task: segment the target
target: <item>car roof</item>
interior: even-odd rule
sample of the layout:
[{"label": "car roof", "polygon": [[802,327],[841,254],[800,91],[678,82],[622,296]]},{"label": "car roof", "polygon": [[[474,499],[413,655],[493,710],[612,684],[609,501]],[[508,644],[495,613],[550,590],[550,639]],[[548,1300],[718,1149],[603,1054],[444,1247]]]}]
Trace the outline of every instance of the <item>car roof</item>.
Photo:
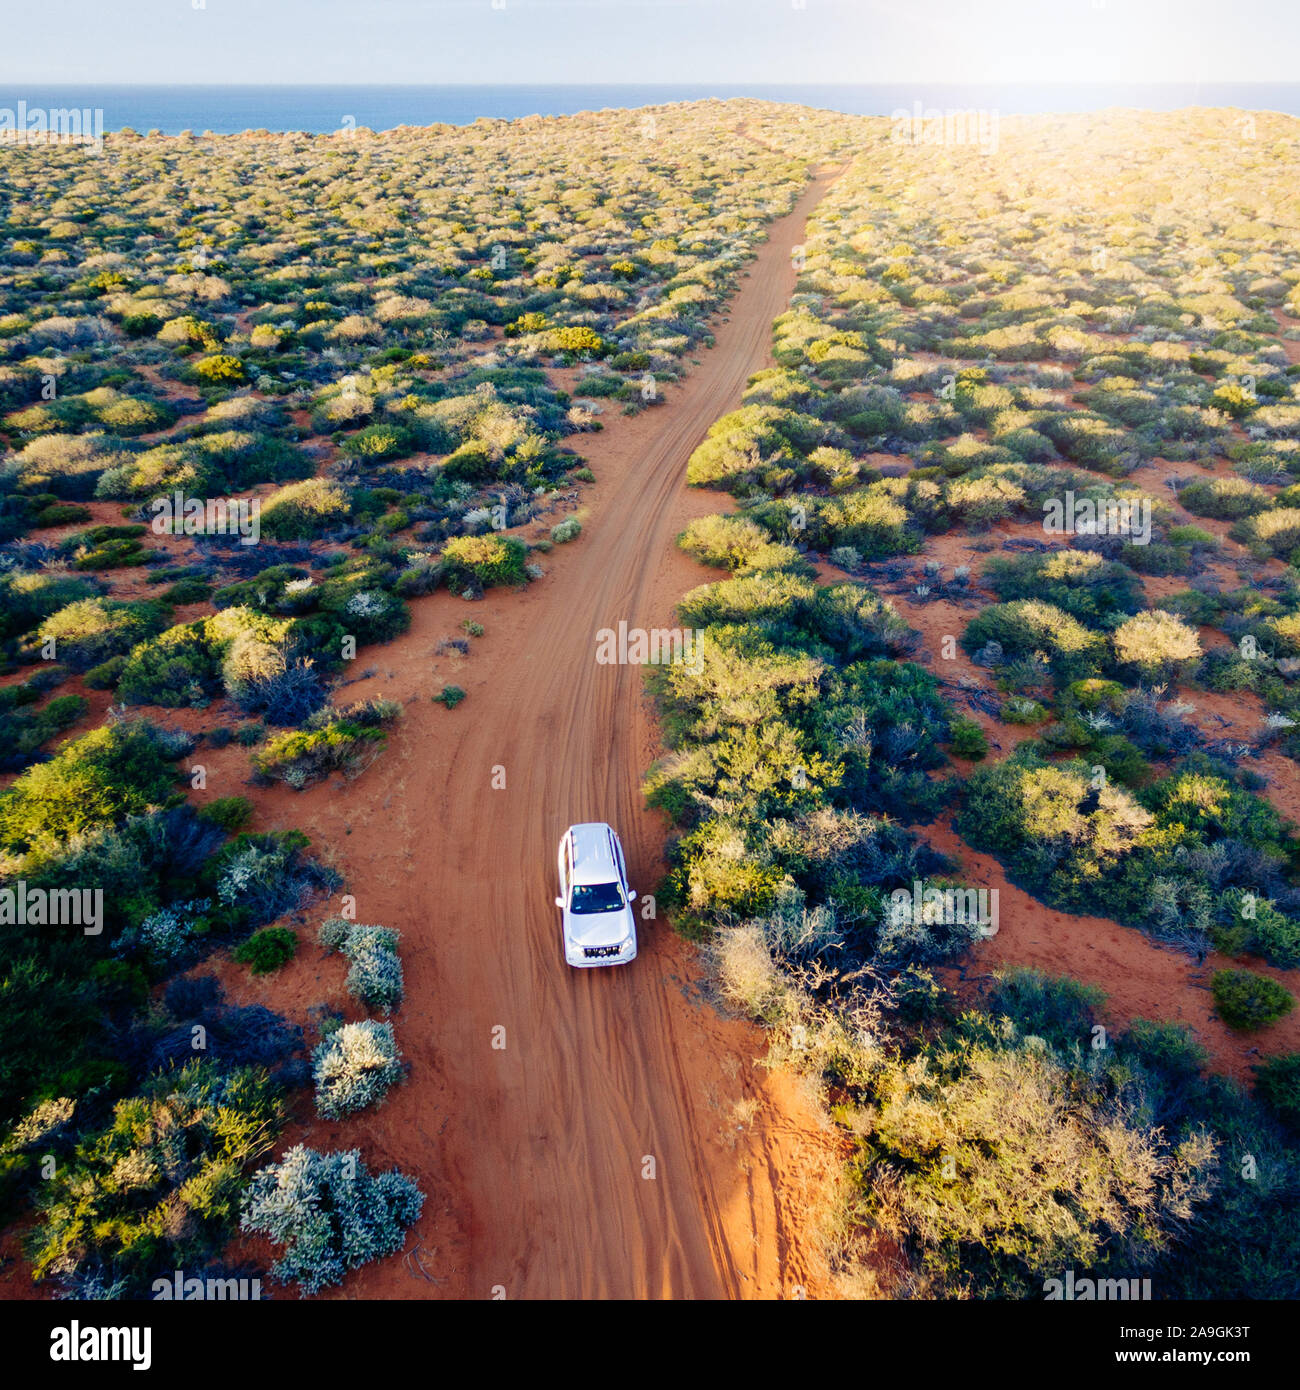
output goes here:
[{"label": "car roof", "polygon": [[618,874],[613,847],[613,830],[605,823],[585,823],[570,827],[573,863],[573,883],[578,884],[607,883],[617,878]]}]

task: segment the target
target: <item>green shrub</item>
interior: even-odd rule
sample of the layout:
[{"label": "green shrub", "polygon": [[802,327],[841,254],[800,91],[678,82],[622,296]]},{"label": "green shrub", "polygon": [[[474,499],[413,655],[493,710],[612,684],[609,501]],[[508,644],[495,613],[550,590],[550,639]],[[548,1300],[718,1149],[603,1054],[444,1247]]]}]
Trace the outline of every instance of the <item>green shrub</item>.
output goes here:
[{"label": "green shrub", "polygon": [[455,537],[447,542],[442,553],[448,584],[456,592],[476,584],[484,588],[500,585],[516,585],[528,582],[525,567],[527,549],[523,542],[515,538],[492,535]]},{"label": "green shrub", "polygon": [[119,442],[101,433],[81,435],[54,434],[31,439],[12,460],[9,470],[15,483],[24,491],[55,494],[58,498],[83,501],[91,497],[101,476],[122,461],[124,455],[114,447]]},{"label": "green shrub", "polygon": [[951,721],[949,727],[949,744],[952,751],[956,756],[978,761],[986,757],[989,747],[988,742],[982,728],[976,721],[963,717],[958,717]]},{"label": "green shrub", "polygon": [[1052,604],[1032,598],[988,606],[976,615],[966,627],[960,643],[969,655],[974,655],[991,642],[996,642],[1007,656],[1031,656],[1040,650],[1047,655],[1053,670],[1062,681],[1084,678],[1096,670],[1104,654],[1104,639]]},{"label": "green shrub", "polygon": [[1096,765],[1100,765],[1109,777],[1129,787],[1137,787],[1149,779],[1150,768],[1145,757],[1139,748],[1122,735],[1112,734],[1094,737],[1089,746],[1088,756]]},{"label": "green shrub", "polygon": [[205,865],[199,879],[200,888],[211,892],[219,904],[218,911],[231,932],[247,930],[269,924],[288,911],[299,908],[313,892],[328,891],[338,886],[340,876],[304,855],[309,842],[300,831],[253,834],[244,831],[221,847]]},{"label": "green shrub", "polygon": [[444,460],[442,471],[449,480],[470,482],[482,482],[497,476],[497,462],[488,448],[479,441],[466,441],[460,445]]},{"label": "green shrub", "polygon": [[88,1133],[40,1191],[38,1223],[31,1240],[34,1279],[56,1276],[72,1291],[87,1293],[97,1285],[119,1296],[145,1297],[151,1280],[179,1268],[202,1269],[225,1245],[238,1214],[243,1168],[270,1149],[283,1116],[278,1092],[261,1069],[245,1068],[224,1072],[211,1062],[198,1061],[147,1082],[139,1094],[118,1102],[106,1127]]},{"label": "green shrub", "polygon": [[1015,725],[1032,725],[1040,722],[1047,717],[1047,710],[1043,705],[1032,699],[1017,697],[1005,701],[999,712],[999,716],[1004,722]]},{"label": "green shrub", "polygon": [[250,967],[251,973],[255,975],[267,974],[279,969],[290,961],[296,952],[297,942],[296,934],[287,927],[269,927],[256,932],[233,952],[235,960]]},{"label": "green shrub", "polygon": [[1084,624],[1093,627],[1115,615],[1133,613],[1144,607],[1144,595],[1140,581],[1126,566],[1105,559],[1097,552],[1066,549],[1039,554],[991,556],[984,564],[983,581],[1001,601],[1037,599],[1050,604]]},{"label": "green shrub", "polygon": [[1078,911],[1092,910],[1104,885],[1138,847],[1153,818],[1127,791],[1107,783],[1094,789],[1090,769],[1082,763],[1048,763],[1022,750],[1000,764],[974,769],[966,784],[966,801],[955,823],[959,832],[974,848],[995,853],[1007,866],[1011,877],[1054,904]]},{"label": "green shrub", "polygon": [[168,708],[203,707],[221,690],[222,670],[218,655],[208,637],[207,624],[201,622],[173,627],[150,640],[138,642],[117,671],[116,686],[120,700],[128,704],[153,704]]},{"label": "green shrub", "polygon": [[50,761],[28,769],[8,789],[0,793],[0,847],[17,854],[38,846],[64,843],[73,836],[119,823],[120,819],[166,802],[175,789],[173,761],[184,749],[147,722],[122,722],[98,728],[63,746]]},{"label": "green shrub", "polygon": [[1117,709],[1122,703],[1125,688],[1115,681],[1094,677],[1072,682],[1068,688],[1068,694],[1086,710],[1092,711]]},{"label": "green shrub", "polygon": [[1252,516],[1268,509],[1271,504],[1270,496],[1265,489],[1242,478],[1223,477],[1210,479],[1195,479],[1179,490],[1178,501],[1188,510],[1197,515],[1236,520]]},{"label": "green shrub", "polygon": [[988,1297],[998,1292],[1041,1297],[1045,1279],[1071,1267],[1095,1269],[1119,1246],[1127,1260],[1149,1261],[1179,1229],[1190,1200],[1205,1195],[1214,1148],[1203,1143],[1176,1146],[1121,1106],[1107,1105],[1036,1039],[1013,1034],[1008,1041],[948,1037],[930,1066],[885,1064],[876,1083],[869,1135],[862,1143],[861,1194],[868,1212],[915,1243],[923,1270],[941,1288],[964,1289],[969,1296]]},{"label": "green shrub", "polygon": [[127,456],[114,466],[105,470],[95,487],[95,497],[145,501],[177,489],[198,497],[216,484],[211,470],[192,445],[165,441],[140,453]]},{"label": "green shrub", "polygon": [[1254,1067],[1256,1093],[1278,1120],[1292,1132],[1300,1132],[1300,1054],[1292,1053],[1268,1058]]},{"label": "green shrub", "polygon": [[95,597],[96,581],[71,576],[14,569],[0,575],[0,638],[9,638],[27,633],[61,609],[78,601]]},{"label": "green shrub", "polygon": [[180,606],[206,601],[212,593],[212,585],[209,581],[198,578],[185,578],[169,586],[160,593],[160,601],[171,605]]},{"label": "green shrub", "polygon": [[45,619],[37,630],[35,640],[56,659],[81,672],[99,665],[111,657],[121,655],[165,627],[169,616],[166,606],[153,602],[133,602],[99,598],[85,598],[67,605]]},{"label": "green shrub", "polygon": [[920,524],[926,519],[921,506],[934,508],[938,501],[938,490],[934,483],[913,479],[905,490],[900,487],[902,480],[886,480],[838,494],[817,509],[817,521],[825,529],[825,545],[853,547],[866,560],[916,552],[921,546]]},{"label": "green shrub", "polygon": [[[786,469],[801,457],[792,445],[790,436],[779,424],[797,419],[796,413],[769,407],[750,406],[721,417],[710,429],[705,439],[692,454],[687,466],[687,482],[695,486],[709,486],[738,491],[750,490],[765,472]],[[814,436],[809,445],[821,442]]]},{"label": "green shrub", "polygon": [[153,313],[136,313],[127,315],[121,320],[121,325],[125,333],[132,338],[154,336],[163,325],[163,320]]},{"label": "green shrub", "polygon": [[142,565],[148,560],[149,550],[140,542],[147,529],[142,525],[114,526],[97,526],[69,538],[61,544],[71,556],[74,568],[84,571],[128,567]]},{"label": "green shrub", "polygon": [[999,520],[1016,514],[1026,503],[1027,496],[1023,488],[1009,478],[969,474],[950,483],[945,491],[945,499],[950,509],[961,522],[975,529],[984,529]]},{"label": "green shrub", "polygon": [[442,704],[449,710],[453,709],[466,698],[466,692],[458,686],[449,684],[444,686],[440,694],[432,697],[433,702]]},{"label": "green shrub", "polygon": [[88,507],[72,504],[54,504],[45,507],[38,511],[33,518],[36,527],[58,527],[66,525],[82,523],[90,519],[92,514]]},{"label": "green shrub", "polygon": [[[693,520],[678,538],[679,546],[702,564],[739,571],[782,567],[779,561],[792,554],[787,547],[775,546],[767,530],[747,517],[714,514]],[[778,564],[769,563],[773,559],[778,559]]]},{"label": "green shrub", "polygon": [[346,438],[341,445],[343,452],[364,459],[383,459],[404,457],[412,451],[413,443],[408,431],[398,426],[382,422],[378,422],[360,429]]},{"label": "green shrub", "polygon": [[361,644],[388,641],[408,628],[410,621],[410,611],[402,599],[381,587],[381,574],[372,567],[363,565],[349,570],[345,568],[319,585],[318,602],[321,612],[330,615]]},{"label": "green shrub", "polygon": [[236,795],[223,798],[218,798],[199,808],[197,813],[200,819],[215,825],[224,831],[233,834],[243,830],[252,819],[254,808],[252,802],[246,797]]},{"label": "green shrub", "polygon": [[40,710],[0,709],[0,771],[18,771],[36,759],[43,745],[78,721],[89,710],[89,702],[80,695],[55,696]]},{"label": "green shrub", "polygon": [[1239,1031],[1254,1031],[1269,1025],[1289,1013],[1295,1006],[1294,997],[1283,987],[1271,979],[1247,970],[1223,970],[1215,973],[1211,981],[1211,989],[1219,1016],[1229,1027]]},{"label": "green shrub", "polygon": [[262,533],[280,540],[310,539],[334,529],[345,523],[350,515],[351,504],[345,489],[338,484],[324,479],[313,478],[281,488],[267,499],[261,510],[260,521]]},{"label": "green shrub", "polygon": [[393,585],[394,593],[402,598],[422,596],[434,592],[443,576],[443,565],[434,557],[424,553],[419,553],[410,556],[406,567],[398,576]]},{"label": "green shrub", "polygon": [[1275,507],[1270,510],[1245,519],[1234,528],[1233,534],[1274,556],[1287,557],[1300,545],[1300,509],[1293,507]]},{"label": "green shrub", "polygon": [[1105,993],[1098,988],[1066,977],[1051,977],[1033,968],[1013,967],[998,972],[985,1002],[990,1015],[1010,1018],[1021,1035],[1043,1038],[1060,1054],[1068,1056],[1073,1048],[1091,1041],[1094,1019],[1105,1003]]},{"label": "green shrub", "polygon": [[348,777],[357,776],[370,765],[387,744],[387,734],[383,726],[400,716],[401,706],[391,701],[373,701],[336,711],[327,707],[313,715],[306,730],[286,732],[270,738],[252,758],[254,769],[263,777],[282,781],[298,791],[338,770]]}]

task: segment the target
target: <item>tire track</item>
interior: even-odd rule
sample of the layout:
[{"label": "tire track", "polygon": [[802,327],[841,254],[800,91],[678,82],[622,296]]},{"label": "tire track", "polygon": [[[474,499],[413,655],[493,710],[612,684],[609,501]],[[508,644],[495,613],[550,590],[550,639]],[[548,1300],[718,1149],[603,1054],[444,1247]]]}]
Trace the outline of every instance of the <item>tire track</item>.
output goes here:
[{"label": "tire track", "polygon": [[[808,1182],[777,1186],[793,1166],[824,1167],[835,1146],[795,1090],[755,1068],[762,1035],[699,1004],[695,954],[662,923],[642,923],[640,957],[630,968],[574,972],[563,962],[555,905],[555,847],[567,823],[610,820],[622,833],[634,889],[650,893],[662,872],[663,817],[645,810],[639,784],[655,737],[639,668],[595,665],[598,628],[671,626],[671,606],[699,572],[673,545],[687,519],[722,504],[685,489],[685,461],[714,420],[737,406],[749,376],[770,363],[770,330],[795,286],[790,254],[830,179],[818,177],[790,215],[776,221],[700,363],[661,407],[615,423],[583,444],[599,480],[587,492],[592,516],[580,540],[553,553],[551,573],[523,595],[492,593],[473,610],[488,632],[456,679],[471,696],[454,715],[429,704],[429,651],[465,606],[444,593],[414,604],[412,631],[375,655],[389,676],[356,683],[356,697],[416,689],[391,750],[343,796],[349,822],[367,821],[364,843],[337,836],[338,807],[319,804],[314,828],[340,847],[362,920],[390,922],[404,930],[407,1001],[398,1023],[412,1078],[361,1126],[372,1161],[395,1162],[462,1214],[455,1277],[446,1287],[403,1285],[399,1261],[366,1268],[350,1279],[344,1296],[563,1298],[725,1298],[788,1295],[789,1264],[802,1284],[815,1258],[799,1215]],[[759,1097],[760,1117],[738,1142],[723,1100]],[[423,1138],[434,1106],[447,1112],[438,1152]],[[412,1237],[436,1244],[428,1212]],[[491,790],[494,770],[504,770],[506,790]],[[492,1047],[493,1029],[504,1029],[505,1048]]]}]

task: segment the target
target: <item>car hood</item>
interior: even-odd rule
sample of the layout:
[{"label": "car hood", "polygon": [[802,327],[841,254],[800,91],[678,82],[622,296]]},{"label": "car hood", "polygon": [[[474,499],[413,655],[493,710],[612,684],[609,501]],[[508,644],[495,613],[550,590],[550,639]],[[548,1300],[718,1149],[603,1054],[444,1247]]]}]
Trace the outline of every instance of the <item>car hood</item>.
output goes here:
[{"label": "car hood", "polygon": [[570,940],[579,945],[592,947],[616,945],[625,940],[633,930],[632,912],[627,906],[621,909],[604,913],[576,914],[566,910],[565,917],[566,932]]}]

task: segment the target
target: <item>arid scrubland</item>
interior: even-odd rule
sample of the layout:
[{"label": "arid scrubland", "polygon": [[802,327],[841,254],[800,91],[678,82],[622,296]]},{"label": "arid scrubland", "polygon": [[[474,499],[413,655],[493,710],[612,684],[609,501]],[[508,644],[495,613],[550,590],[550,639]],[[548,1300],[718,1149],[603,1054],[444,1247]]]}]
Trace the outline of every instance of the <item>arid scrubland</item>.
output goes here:
[{"label": "arid scrubland", "polygon": [[[688,594],[679,615],[700,630],[701,669],[655,673],[669,752],[648,777],[649,796],[681,826],[668,888],[679,925],[708,943],[726,998],[770,1027],[774,1058],[813,1077],[856,1151],[832,1224],[845,1287],[941,1297],[1037,1297],[1066,1271],[1151,1280],[1156,1297],[1294,1297],[1299,1059],[1290,1027],[1300,956],[1300,842],[1295,833],[1299,528],[1300,381],[1300,141],[1292,118],[1221,110],[1004,119],[997,150],[899,142],[886,121],[865,121],[861,150],[813,216],[797,293],[775,325],[776,367],[753,378],[742,409],[719,420],[689,463],[690,482],[732,492],[737,510],[693,523],[680,543],[731,576]],[[980,909],[958,853],[931,843],[938,822],[957,831],[956,846],[993,854],[1011,881],[1054,912],[1061,957],[1109,917],[1187,957],[1187,988],[1211,991],[1218,1030],[1258,1039],[1248,1086],[1219,1074],[1173,998],[1110,1027],[1105,987],[1005,962],[992,976],[980,960],[1007,920]]]},{"label": "arid scrubland", "polygon": [[[368,1018],[400,1009],[404,979],[396,929],[351,921],[330,850],[295,831],[250,833],[254,802],[240,795],[192,800],[212,751],[248,749],[245,774],[254,787],[354,776],[381,755],[401,704],[342,696],[366,650],[407,630],[412,602],[440,587],[469,598],[541,577],[540,556],[582,531],[572,509],[588,473],[576,448],[605,412],[650,410],[688,366],[773,218],[789,210],[817,160],[846,147],[851,121],[807,112],[780,147],[743,133],[750,119],[779,125],[774,109],[746,102],[352,135],[108,136],[103,150],[30,144],[2,152],[0,283],[0,561],[4,790],[0,792],[0,1189],[36,1278],[73,1295],[139,1297],[171,1270],[214,1268],[238,1224],[283,1248],[273,1274],[312,1292],[401,1244],[424,1199],[407,1174],[367,1172],[359,1152],[318,1153],[299,1146],[248,1180],[287,1119],[311,1104],[328,1119],[373,1108],[402,1077],[401,1025]],[[273,980],[330,910],[318,942],[345,959],[352,1014],[320,1009],[306,1031],[265,1006],[231,1004],[210,968],[229,959]],[[484,626],[467,619],[452,646],[467,656]],[[102,896],[72,923],[66,911],[88,884]],[[450,683],[431,696],[453,711],[465,693]]]},{"label": "arid scrubland", "polygon": [[[1300,957],[1300,685],[1300,336],[1300,142],[1290,118],[1222,111],[1003,119],[996,149],[898,142],[892,123],[750,102],[345,136],[109,136],[104,149],[6,148],[0,185],[0,643],[0,885],[25,906],[0,920],[0,1194],[37,1278],[75,1295],[134,1297],[174,1269],[216,1269],[239,1226],[279,1247],[273,1274],[312,1293],[401,1245],[424,1200],[409,1173],[369,1171],[364,1148],[270,1154],[295,1111],[353,1123],[403,1083],[402,940],[394,927],[350,920],[328,847],[295,832],[249,833],[250,799],[187,797],[205,749],[238,751],[254,787],[306,788],[381,760],[401,705],[346,697],[358,660],[407,631],[412,605],[439,588],[469,598],[542,579],[548,550],[581,539],[582,438],[619,413],[663,409],[663,388],[690,370],[771,219],[791,209],[814,167],[846,166],[810,224],[795,298],[774,325],[775,360],[690,457],[688,481],[733,493],[736,510],[691,524],[682,546],[729,575],[682,598],[697,660],[653,673],[668,754],[648,775],[648,797],[678,824],[662,901],[711,958],[724,999],[768,1026],[773,1061],[808,1075],[853,1151],[830,1232],[846,1292],[1034,1298],[1065,1271],[1152,1279],[1157,1297],[1295,1295],[1300,1084],[1292,1003]],[[1005,920],[951,911],[967,849],[990,855],[1076,937],[1104,918],[1186,962],[1186,987],[1213,997],[1215,1038],[1193,1037],[1172,1007],[1112,1023],[1104,987],[1057,972],[980,965]],[[303,1028],[266,1007],[230,1004],[210,970],[231,960],[267,978],[318,945],[354,1003]],[[47,915],[89,883],[104,893],[97,931]],[[1244,1036],[1260,1048],[1244,1078],[1213,1064]],[[475,703],[444,685],[448,740]],[[482,624],[447,643],[471,662]]]}]

